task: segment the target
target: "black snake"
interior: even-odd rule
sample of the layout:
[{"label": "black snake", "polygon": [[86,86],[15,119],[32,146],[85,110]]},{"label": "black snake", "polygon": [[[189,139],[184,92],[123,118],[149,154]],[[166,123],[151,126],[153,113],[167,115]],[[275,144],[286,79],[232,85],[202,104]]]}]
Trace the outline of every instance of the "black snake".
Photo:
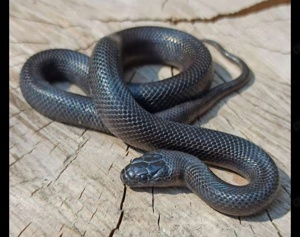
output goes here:
[{"label": "black snake", "polygon": [[[28,103],[35,109],[44,115],[54,120],[69,124],[86,127],[115,135],[129,145],[149,152],[131,162],[121,173],[121,180],[127,185],[135,187],[146,186],[186,186],[198,195],[211,207],[225,214],[242,216],[255,214],[265,209],[275,197],[279,184],[278,169],[270,156],[254,144],[242,138],[225,133],[181,123],[191,122],[203,114],[224,96],[244,86],[249,81],[249,69],[242,60],[229,53],[216,43],[208,40],[206,42],[218,48],[222,54],[239,66],[242,72],[238,78],[209,89],[213,75],[213,66],[210,53],[201,41],[186,33],[172,29],[157,27],[137,27],[116,32],[100,39],[96,45],[90,58],[78,52],[65,49],[52,49],[35,54],[27,60],[22,69],[20,77],[21,90]],[[171,65],[179,69],[180,73],[163,81],[151,83],[126,83],[123,79],[123,70],[133,65],[147,63],[155,63]],[[248,180],[249,184],[242,186],[237,186],[226,183],[212,173],[204,163],[221,167],[237,172]],[[84,96],[61,90],[49,83],[57,80],[69,80],[82,88],[88,96]]]}]

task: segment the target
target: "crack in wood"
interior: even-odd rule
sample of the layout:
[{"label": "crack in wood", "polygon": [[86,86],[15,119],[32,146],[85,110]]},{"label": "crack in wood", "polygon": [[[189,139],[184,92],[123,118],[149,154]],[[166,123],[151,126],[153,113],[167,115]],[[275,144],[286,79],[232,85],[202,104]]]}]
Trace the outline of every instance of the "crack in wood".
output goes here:
[{"label": "crack in wood", "polygon": [[100,199],[102,195],[104,188],[102,188],[102,190],[100,192],[98,199]]},{"label": "crack in wood", "polygon": [[40,229],[37,229],[30,235],[32,236],[36,235],[34,234]]},{"label": "crack in wood", "polygon": [[21,114],[22,113],[28,109],[26,108],[24,109],[23,109],[14,114],[9,117],[9,119],[10,119]]},{"label": "crack in wood", "polygon": [[54,150],[59,144],[60,143],[56,143],[52,149],[51,150],[49,154],[50,156],[51,154]]},{"label": "crack in wood", "polygon": [[[269,48],[256,45],[252,43],[250,43],[245,40],[240,39],[242,40],[239,41],[251,47],[252,47],[263,50],[273,53],[278,53],[282,55],[290,55],[290,51],[286,52],[279,51],[277,50],[273,50]],[[231,38],[236,39],[236,36],[230,34],[220,33],[224,36]]]},{"label": "crack in wood", "polygon": [[118,220],[117,224],[115,228],[113,228],[108,237],[113,237],[114,234],[116,230],[118,230],[122,221],[124,213],[124,211],[122,210]]},{"label": "crack in wood", "polygon": [[123,210],[123,204],[125,200],[127,188],[126,189],[126,185],[124,185],[123,194],[120,205],[120,210]]},{"label": "crack in wood", "polygon": [[189,19],[183,18],[170,17],[166,18],[151,18],[145,17],[133,19],[129,18],[131,17],[120,19],[91,19],[89,20],[96,21],[103,23],[112,23],[117,22],[115,23],[128,22],[164,22],[169,23],[175,25],[181,23],[192,23],[190,24],[199,23],[213,23],[217,21],[221,20],[225,18],[229,19],[249,15],[253,13],[257,14],[260,11],[282,5],[286,5],[290,4],[290,0],[281,0],[279,1],[268,1],[260,2],[251,6],[243,8],[240,10],[236,12],[230,13],[221,13],[209,18],[205,18],[197,17]]},{"label": "crack in wood", "polygon": [[164,0],[161,6],[161,11],[162,9],[163,11],[165,6],[169,0]]},{"label": "crack in wood", "polygon": [[86,188],[85,186],[80,194],[80,195],[78,199],[78,200],[81,199],[82,196]]},{"label": "crack in wood", "polygon": [[129,153],[129,151],[130,145],[127,145],[125,152],[125,157],[127,157]]},{"label": "crack in wood", "polygon": [[34,135],[40,132],[41,130],[45,128],[53,122],[55,121],[52,121],[48,122],[48,123],[44,125],[40,128],[34,131],[33,135]]},{"label": "crack in wood", "polygon": [[160,220],[161,216],[159,212],[157,223],[159,231],[160,229]]},{"label": "crack in wood", "polygon": [[[61,208],[63,204],[67,201],[68,197],[66,199],[65,197],[65,201],[64,199],[60,206]],[[61,229],[63,227],[62,225]]]},{"label": "crack in wood", "polygon": [[91,221],[96,213],[98,209],[97,207],[96,209],[93,213],[89,221]]},{"label": "crack in wood", "polygon": [[288,123],[289,121],[285,119],[282,117],[281,117],[278,115],[267,110],[262,107],[259,108],[264,111],[266,113],[272,115],[272,116],[285,122]]},{"label": "crack in wood", "polygon": [[276,231],[278,236],[281,237],[283,237],[281,234],[280,230],[278,228],[273,221],[273,220],[270,215],[267,209],[266,211],[267,215],[272,224]]},{"label": "crack in wood", "polygon": [[8,42],[11,44],[17,44],[15,45],[20,44],[27,44],[42,45],[46,45],[47,44],[48,46],[49,42],[37,42],[23,41],[24,42],[20,41],[22,42]]},{"label": "crack in wood", "polygon": [[[185,23],[192,23],[205,22],[209,23],[218,21],[225,18],[234,18],[248,15],[252,13],[256,13],[263,10],[281,5],[285,5],[290,4],[290,0],[281,0],[279,1],[266,1],[258,3],[242,9],[236,12],[230,13],[218,14],[212,17],[208,18],[204,18],[198,17],[189,19],[172,17],[166,18],[148,18],[148,17],[133,19],[128,18],[120,19],[89,19],[91,20],[98,21],[104,23],[110,23],[117,22],[115,23],[126,22],[139,22],[143,21],[162,22],[168,22],[172,24]],[[70,27],[75,27],[71,25],[65,27],[58,24],[53,23],[34,20],[30,20],[25,18],[18,17],[13,15],[8,16],[15,19],[31,22],[34,23],[45,24],[49,25],[63,29],[66,29]],[[164,0],[161,6],[162,11],[168,1],[168,0]],[[77,26],[78,28],[82,26]]]},{"label": "crack in wood", "polygon": [[114,234],[116,230],[118,230],[121,224],[124,214],[123,205],[125,200],[126,194],[126,189],[127,191],[126,185],[124,185],[123,194],[120,205],[120,207],[119,207],[121,211],[118,221],[116,225],[116,227],[114,227],[111,231],[109,235],[109,237],[113,237]]},{"label": "crack in wood", "polygon": [[20,237],[26,229],[30,226],[32,222],[29,222],[21,231],[18,235],[18,237]]},{"label": "crack in wood", "polygon": [[52,181],[50,181],[47,185],[46,187],[49,187],[51,185]]},{"label": "crack in wood", "polygon": [[154,201],[154,187],[152,187],[152,210],[154,214],[155,199]]},{"label": "crack in wood", "polygon": [[227,102],[227,99],[224,99],[223,102],[236,116],[238,118],[240,118],[240,115],[230,106],[229,105]]},{"label": "crack in wood", "polygon": [[60,227],[59,232],[62,230],[65,225],[66,224],[62,224],[61,229]]},{"label": "crack in wood", "polygon": [[289,191],[283,186],[285,185],[281,185],[281,186],[286,193],[291,197],[291,195]]},{"label": "crack in wood", "polygon": [[16,17],[18,16],[9,15],[9,17],[19,20],[26,21],[32,23],[37,23],[42,24],[49,25],[61,28],[63,29],[63,27],[59,25],[52,23],[40,21],[30,19],[30,20],[26,18]]},{"label": "crack in wood", "polygon": [[25,156],[29,155],[36,149],[38,145],[41,141],[39,140],[34,146],[31,150],[19,157],[16,156],[15,158],[17,159],[9,165],[9,167],[13,166],[15,164],[25,157]]},{"label": "crack in wood", "polygon": [[75,225],[75,222],[72,227],[73,231],[74,230],[79,234],[81,235],[79,236],[83,236],[83,235]]},{"label": "crack in wood", "polygon": [[88,129],[86,127],[79,137],[79,139],[83,137],[83,136],[87,131]]},{"label": "crack in wood", "polygon": [[108,173],[110,171],[113,166],[115,161],[113,161],[110,166],[108,170]]},{"label": "crack in wood", "polygon": [[81,212],[83,210],[84,206],[83,206],[76,212],[75,216],[77,216],[79,212]]},{"label": "crack in wood", "polygon": [[114,143],[113,141],[109,149],[110,151],[112,147],[113,147]]},{"label": "crack in wood", "polygon": [[75,158],[62,169],[55,180],[53,181],[55,182],[59,179],[62,174],[68,167],[77,157],[77,156],[76,154]]},{"label": "crack in wood", "polygon": [[255,234],[255,233],[253,229],[251,224],[249,224],[251,231],[252,229],[253,234]]},{"label": "crack in wood", "polygon": [[55,182],[59,179],[62,174],[68,167],[70,165],[76,160],[81,150],[87,142],[89,139],[88,137],[86,140],[79,144],[79,145],[75,152],[71,155],[67,156],[67,158],[63,163],[65,164],[70,157],[74,156],[74,157],[60,172],[57,177],[54,181]]},{"label": "crack in wood", "polygon": [[[251,104],[256,108],[258,108],[262,110],[266,113],[272,115],[272,116],[285,122],[289,122],[287,120],[282,117],[280,117],[280,116],[265,109],[263,107],[256,104],[252,101],[245,97],[244,97],[239,93],[243,98],[244,99]],[[272,107],[272,105],[270,104],[267,105],[270,106],[275,110],[277,108]],[[260,101],[263,99],[259,99]],[[238,92],[239,91],[235,92],[238,93]],[[252,112],[252,109],[251,110]]]},{"label": "crack in wood", "polygon": [[63,164],[66,164],[68,160],[74,156],[75,154],[75,158],[73,159],[77,158],[78,155],[80,151],[87,142],[89,139],[88,137],[87,139],[80,143],[77,148],[75,152],[71,154],[66,156],[66,158],[63,162]]},{"label": "crack in wood", "polygon": [[23,181],[10,185],[11,189],[12,187],[16,187],[18,185],[24,184],[25,183],[32,182],[36,180],[38,180],[38,179],[36,176],[35,178],[23,180]]},{"label": "crack in wood", "polygon": [[37,192],[43,188],[44,186],[43,184],[42,186],[38,188],[34,191],[31,193],[31,197]]},{"label": "crack in wood", "polygon": [[225,118],[227,122],[233,130],[235,130],[234,126],[232,124],[229,119],[228,120],[225,116]]}]

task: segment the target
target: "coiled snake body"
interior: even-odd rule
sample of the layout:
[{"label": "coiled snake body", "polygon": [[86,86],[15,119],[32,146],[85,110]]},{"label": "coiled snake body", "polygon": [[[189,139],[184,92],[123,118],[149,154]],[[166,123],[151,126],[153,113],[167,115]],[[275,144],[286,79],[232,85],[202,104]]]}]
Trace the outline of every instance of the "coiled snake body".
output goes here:
[{"label": "coiled snake body", "polygon": [[[121,180],[126,184],[133,187],[146,186],[186,186],[199,196],[211,207],[225,214],[242,216],[251,215],[264,210],[274,198],[279,185],[278,171],[274,162],[264,151],[254,144],[242,138],[221,132],[185,124],[178,122],[190,122],[204,113],[219,100],[226,95],[242,87],[249,79],[249,71],[247,65],[240,59],[229,53],[213,41],[206,41],[219,49],[223,55],[241,67],[243,73],[236,79],[222,84],[210,90],[209,89],[213,74],[212,60],[209,52],[202,42],[187,33],[171,29],[158,27],[137,27],[114,33],[101,39],[95,47],[91,58],[74,51],[62,49],[47,50],[32,56],[24,65],[21,72],[20,81],[21,90],[28,103],[39,112],[54,120],[74,125],[87,127],[115,135],[131,146],[150,152],[132,161],[121,173]],[[179,74],[168,79],[154,83],[128,84],[123,80],[123,68],[138,63],[158,63],[172,65],[180,70]],[[234,186],[223,181],[213,174],[203,162],[235,171],[249,180],[249,184],[242,186]],[[58,89],[48,82],[63,78],[80,86],[89,96],[83,96]]]}]

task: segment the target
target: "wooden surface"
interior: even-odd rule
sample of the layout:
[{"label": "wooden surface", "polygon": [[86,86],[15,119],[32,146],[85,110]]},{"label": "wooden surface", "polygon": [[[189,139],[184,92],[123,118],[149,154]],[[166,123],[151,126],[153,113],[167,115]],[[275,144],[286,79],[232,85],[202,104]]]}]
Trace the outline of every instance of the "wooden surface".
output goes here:
[{"label": "wooden surface", "polygon": [[[64,1],[26,1],[16,0],[10,2],[10,148],[10,236],[213,236],[290,236],[290,6],[289,1],[230,0],[198,1],[163,0],[159,1],[83,1],[76,0]],[[253,72],[251,82],[243,89],[229,96],[216,105],[214,109],[198,121],[196,125],[227,132],[243,137],[257,144],[270,154],[279,167],[281,182],[280,190],[274,203],[265,211],[257,216],[244,218],[233,218],[220,214],[209,207],[195,195],[183,188],[151,189],[132,190],[124,188],[119,178],[120,171],[133,158],[140,154],[128,147],[119,139],[93,131],[66,125],[52,121],[35,111],[25,101],[19,89],[19,73],[23,64],[29,56],[42,50],[52,48],[66,48],[76,50],[89,55],[98,39],[112,32],[125,28],[142,25],[153,25],[169,27],[186,31],[200,38],[209,38],[218,41],[228,50],[244,59]],[[153,80],[165,78],[177,72],[169,67],[148,66],[127,73],[127,78],[134,81],[142,79]],[[216,64],[216,81],[229,80],[231,76],[237,76],[239,71],[212,50]],[[245,183],[244,179],[232,174],[214,170],[219,176],[232,183],[239,184]]]}]

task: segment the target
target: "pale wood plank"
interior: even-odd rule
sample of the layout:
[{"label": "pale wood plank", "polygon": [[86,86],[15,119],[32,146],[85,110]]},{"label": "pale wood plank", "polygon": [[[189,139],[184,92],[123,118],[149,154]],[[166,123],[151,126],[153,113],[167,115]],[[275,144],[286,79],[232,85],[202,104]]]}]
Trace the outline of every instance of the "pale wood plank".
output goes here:
[{"label": "pale wood plank", "polygon": [[[122,216],[119,229],[114,232],[115,236],[290,236],[290,5],[285,1],[270,1],[266,4],[259,1],[186,1],[170,1],[107,1],[65,2],[53,1],[11,2],[10,11],[10,145],[10,236],[109,236]],[[117,30],[140,25],[155,25],[171,27],[189,32],[200,38],[211,38],[219,42],[227,49],[243,58],[252,70],[255,79],[247,88],[233,94],[220,102],[195,125],[207,127],[234,134],[249,139],[263,148],[273,157],[280,170],[282,187],[275,201],[266,212],[254,217],[242,218],[233,218],[225,216],[213,210],[193,194],[184,189],[150,189],[134,190],[127,188],[125,192],[119,177],[120,170],[133,158],[139,156],[138,152],[128,147],[119,139],[103,134],[54,122],[35,112],[25,101],[19,89],[19,72],[27,58],[38,51],[50,48],[67,48],[90,54],[93,47],[99,38]],[[151,80],[163,79],[172,75],[172,69],[154,66],[134,70],[126,76],[133,81],[142,79]],[[210,48],[214,58],[222,67],[216,66],[218,83],[238,74],[238,70],[219,56],[216,51]],[[215,170],[218,175],[232,183],[241,184],[245,181],[235,175]],[[175,26],[170,19],[182,19]]]}]

